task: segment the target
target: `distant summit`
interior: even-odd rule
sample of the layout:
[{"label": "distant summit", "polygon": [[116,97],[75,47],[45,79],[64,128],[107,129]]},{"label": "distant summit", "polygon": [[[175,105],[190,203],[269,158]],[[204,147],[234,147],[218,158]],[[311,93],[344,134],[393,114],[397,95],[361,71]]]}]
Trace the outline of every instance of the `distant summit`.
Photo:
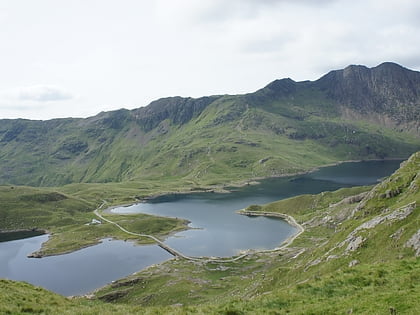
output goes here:
[{"label": "distant summit", "polygon": [[[364,114],[386,115],[389,120],[393,121],[397,124],[403,124],[412,122],[415,124],[420,121],[420,72],[410,70],[392,62],[386,62],[372,68],[361,65],[351,65],[341,70],[336,70],[332,71],[315,81],[310,81],[296,82],[290,79],[276,80],[266,86],[263,90],[266,96],[277,97],[286,97],[298,93],[304,89],[310,89],[323,92],[327,98],[333,101],[339,106]],[[418,133],[419,129],[413,128]]]},{"label": "distant summit", "polygon": [[420,72],[410,70],[392,62],[386,62],[376,67],[368,68],[364,66],[359,66],[351,65],[342,70],[333,71],[318,80],[314,83],[317,87],[326,92],[327,96],[331,98],[341,105],[365,113],[386,114],[390,119],[398,123],[404,123],[420,121]]}]

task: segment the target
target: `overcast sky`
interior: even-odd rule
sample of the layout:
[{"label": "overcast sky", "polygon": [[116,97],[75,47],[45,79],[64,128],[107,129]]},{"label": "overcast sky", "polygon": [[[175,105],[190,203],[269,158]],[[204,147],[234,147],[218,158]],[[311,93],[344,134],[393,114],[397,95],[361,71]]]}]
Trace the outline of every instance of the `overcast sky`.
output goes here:
[{"label": "overcast sky", "polygon": [[416,0],[104,0],[0,0],[0,118],[48,119],[58,117],[86,117],[104,111],[122,108],[130,109],[144,106],[157,98],[177,95],[195,97],[217,94],[236,94],[256,91],[275,79],[289,77],[295,80],[314,80],[331,70],[343,68],[350,64],[377,65],[385,61],[394,61],[410,69],[420,70],[420,1]]}]

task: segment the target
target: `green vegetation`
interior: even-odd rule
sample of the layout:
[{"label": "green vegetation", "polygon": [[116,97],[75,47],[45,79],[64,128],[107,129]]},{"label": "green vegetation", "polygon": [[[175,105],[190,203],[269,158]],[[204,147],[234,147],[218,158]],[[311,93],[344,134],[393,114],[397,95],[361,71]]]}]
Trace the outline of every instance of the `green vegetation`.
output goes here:
[{"label": "green vegetation", "polygon": [[0,186],[0,198],[1,202],[0,221],[0,230],[13,230],[39,228],[48,229],[63,225],[78,224],[86,220],[88,216],[91,216],[91,212],[96,206],[93,200],[89,201],[56,191],[56,190],[18,186]]},{"label": "green vegetation", "polygon": [[[400,314],[418,314],[420,310],[418,299],[420,292],[420,262],[410,240],[420,229],[420,151],[403,164],[402,168],[376,186],[351,188],[314,195],[303,195],[261,206],[252,206],[254,211],[287,213],[294,216],[306,230],[289,247],[278,252],[264,253],[255,253],[235,262],[191,262],[183,260],[172,260],[149,268],[127,278],[118,281],[96,292],[94,299],[78,298],[69,300],[26,284],[8,281],[0,281],[0,309],[6,313],[23,313],[28,312],[96,314],[102,313],[187,314],[375,314],[387,314],[393,312]],[[363,238],[362,243],[353,242],[359,236]],[[420,250],[417,242],[417,255]]]},{"label": "green vegetation", "polygon": [[[204,187],[246,180],[257,177],[290,174],[343,160],[382,158],[405,158],[420,149],[419,128],[420,115],[418,107],[420,91],[416,91],[419,74],[395,65],[385,64],[381,68],[388,68],[387,76],[398,76],[391,85],[382,86],[384,73],[375,68],[369,77],[353,77],[350,83],[345,78],[328,75],[316,81],[295,82],[290,79],[275,81],[257,92],[244,95],[203,97],[198,99],[175,97],[158,100],[143,108],[102,113],[86,119],[58,119],[46,121],[16,120],[0,120],[0,184],[43,186],[58,186],[75,183],[99,183],[165,181],[186,183],[190,186]],[[359,91],[360,86],[366,87]],[[401,72],[408,74],[400,76]]]},{"label": "green vegetation", "polygon": [[[100,205],[100,198],[104,196],[105,192],[100,193],[95,185],[91,190],[86,189],[83,194],[69,194],[74,187],[65,187],[61,191],[44,188],[36,188],[16,186],[0,186],[0,201],[2,199],[0,215],[0,231],[28,230],[37,229],[48,231],[51,235],[49,239],[35,255],[53,255],[73,251],[87,246],[96,244],[102,239],[109,237],[126,240],[133,239],[140,243],[150,243],[150,239],[140,239],[127,234],[121,231],[113,225],[106,222],[96,225],[88,225],[96,216],[91,212]],[[165,218],[141,214],[137,215],[124,215],[124,216],[108,214],[113,220],[131,231],[146,234],[150,234],[160,237],[164,237],[171,233],[187,228],[187,221],[173,218]],[[119,203],[121,199],[115,197],[123,193],[128,194],[128,190],[116,189],[110,200]],[[131,202],[136,201],[132,197]]]},{"label": "green vegetation", "polygon": [[99,314],[133,314],[137,313],[148,314],[153,314],[153,311],[148,312],[139,307],[120,305],[112,305],[105,303],[90,301],[83,298],[68,299],[57,294],[47,291],[47,290],[24,283],[0,279],[0,314]]}]

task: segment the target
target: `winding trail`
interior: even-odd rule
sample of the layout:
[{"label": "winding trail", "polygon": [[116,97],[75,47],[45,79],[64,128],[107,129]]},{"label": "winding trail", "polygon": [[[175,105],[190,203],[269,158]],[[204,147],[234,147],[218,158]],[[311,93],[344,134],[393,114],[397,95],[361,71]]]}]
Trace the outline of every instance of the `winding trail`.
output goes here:
[{"label": "winding trail", "polygon": [[241,255],[234,258],[224,259],[220,258],[204,257],[193,257],[185,255],[167,245],[157,238],[152,235],[137,233],[129,231],[117,223],[106,218],[99,213],[99,210],[108,202],[104,201],[98,208],[94,210],[94,214],[99,218],[104,221],[114,225],[124,232],[128,234],[151,239],[160,247],[168,252],[172,255],[176,257],[182,258],[186,260],[198,262],[214,262],[223,263],[234,262],[243,258],[247,256],[252,253],[256,253],[273,252],[281,250],[290,245],[298,236],[304,232],[304,228],[291,216],[284,214],[277,213],[271,212],[265,212],[251,211],[241,210],[237,211],[238,214],[250,216],[258,216],[279,217],[284,219],[290,224],[295,227],[299,230],[299,232],[290,237],[283,242],[280,247],[274,249],[268,250],[259,250],[257,251],[253,250],[249,250],[245,253]]}]

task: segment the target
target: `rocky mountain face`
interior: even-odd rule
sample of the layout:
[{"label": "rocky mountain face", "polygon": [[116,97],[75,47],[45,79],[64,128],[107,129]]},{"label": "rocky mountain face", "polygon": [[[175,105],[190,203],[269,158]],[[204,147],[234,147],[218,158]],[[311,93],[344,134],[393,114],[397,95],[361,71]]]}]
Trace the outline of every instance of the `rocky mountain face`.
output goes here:
[{"label": "rocky mountain face", "polygon": [[333,71],[313,83],[322,90],[325,91],[326,95],[344,107],[365,114],[377,114],[387,116],[397,124],[405,125],[403,124],[417,123],[417,127],[413,131],[419,134],[418,123],[420,120],[420,73],[415,71],[410,70],[393,63],[384,63],[371,69],[363,66],[350,66],[342,70]]},{"label": "rocky mountain face", "polygon": [[143,130],[149,131],[156,127],[161,122],[168,119],[174,124],[185,124],[193,118],[199,116],[205,108],[220,97],[214,96],[209,97],[204,97],[196,99],[190,98],[175,97],[163,98],[152,102],[149,106],[136,109],[132,111],[132,114]]},{"label": "rocky mountain face", "polygon": [[350,66],[342,70],[332,71],[316,81],[296,82],[290,79],[276,80],[260,90],[249,94],[233,96],[228,95],[193,98],[171,97],[157,100],[147,106],[133,110],[124,109],[103,113],[84,119],[57,119],[46,121],[35,121],[19,119],[9,120],[0,120],[0,184],[58,185],[76,182],[104,182],[169,177],[187,178],[195,182],[217,183],[224,179],[238,179],[287,174],[339,160],[394,157],[404,157],[420,149],[420,72],[413,71],[392,63],[385,63],[376,67]]},{"label": "rocky mountain face", "polygon": [[[399,127],[419,135],[420,131],[420,72],[410,70],[394,63],[387,62],[373,68],[357,65],[351,65],[341,70],[332,71],[315,81],[296,82],[290,79],[276,80],[257,92],[256,96],[265,96],[262,101],[267,101],[267,99],[292,98],[309,91],[318,92],[327,102],[332,102],[342,117],[353,118],[350,113],[354,116],[363,117],[367,120],[371,117],[378,118],[375,122],[388,126]],[[388,121],[393,123],[384,123]]]}]

